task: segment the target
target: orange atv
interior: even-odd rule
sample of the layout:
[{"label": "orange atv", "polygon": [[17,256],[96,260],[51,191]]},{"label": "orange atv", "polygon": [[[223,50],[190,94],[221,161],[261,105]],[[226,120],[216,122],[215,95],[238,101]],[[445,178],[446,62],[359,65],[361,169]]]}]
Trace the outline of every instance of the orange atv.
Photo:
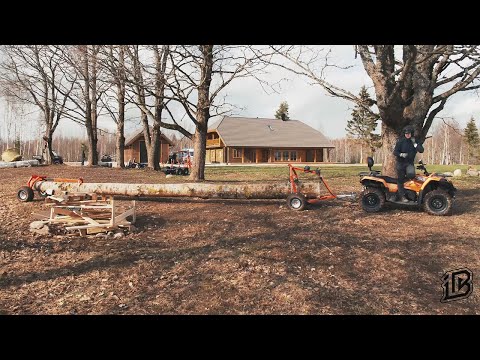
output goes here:
[{"label": "orange atv", "polygon": [[450,181],[446,179],[446,175],[438,173],[429,173],[421,160],[416,168],[423,171],[423,176],[418,174],[411,176],[411,180],[406,180],[404,184],[405,192],[405,196],[409,201],[405,203],[397,202],[397,179],[386,176],[381,176],[379,172],[371,169],[374,164],[373,158],[369,157],[367,159],[370,172],[363,172],[358,175],[362,176],[360,181],[364,188],[361,197],[361,204],[363,209],[367,212],[376,212],[381,210],[384,206],[385,202],[399,203],[407,205],[423,206],[428,213],[434,215],[448,215],[451,211],[456,189]]}]

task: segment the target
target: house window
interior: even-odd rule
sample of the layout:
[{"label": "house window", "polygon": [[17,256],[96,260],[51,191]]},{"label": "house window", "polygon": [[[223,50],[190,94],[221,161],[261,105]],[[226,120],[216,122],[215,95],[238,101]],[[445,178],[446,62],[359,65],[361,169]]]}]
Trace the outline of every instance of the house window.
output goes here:
[{"label": "house window", "polygon": [[242,149],[233,148],[233,158],[242,158]]},{"label": "house window", "polygon": [[278,151],[274,151],[274,161],[297,161],[297,151],[281,150],[276,150]]}]

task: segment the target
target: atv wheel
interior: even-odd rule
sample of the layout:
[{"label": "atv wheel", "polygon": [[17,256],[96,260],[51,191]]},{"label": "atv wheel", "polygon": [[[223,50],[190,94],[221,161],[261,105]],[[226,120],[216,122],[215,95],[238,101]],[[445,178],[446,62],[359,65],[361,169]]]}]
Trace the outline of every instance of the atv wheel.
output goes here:
[{"label": "atv wheel", "polygon": [[32,201],[34,197],[34,193],[32,189],[31,188],[27,186],[24,186],[20,188],[17,193],[17,198],[22,202],[28,202]]},{"label": "atv wheel", "polygon": [[367,212],[376,212],[380,211],[383,207],[385,203],[385,195],[380,189],[376,188],[367,188],[363,193],[361,199],[362,208]]},{"label": "atv wheel", "polygon": [[292,193],[287,198],[287,206],[292,210],[300,211],[305,209],[306,203],[307,203],[306,198],[302,194]]},{"label": "atv wheel", "polygon": [[437,189],[427,193],[424,199],[424,208],[429,214],[441,216],[449,214],[451,210],[453,202],[452,198],[447,192],[443,190]]}]

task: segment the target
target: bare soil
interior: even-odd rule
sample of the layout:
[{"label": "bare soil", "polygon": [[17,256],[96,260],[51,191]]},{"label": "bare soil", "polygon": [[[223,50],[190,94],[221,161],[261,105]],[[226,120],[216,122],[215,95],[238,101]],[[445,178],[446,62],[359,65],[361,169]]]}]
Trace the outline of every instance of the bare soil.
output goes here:
[{"label": "bare soil", "polygon": [[[480,272],[480,180],[454,182],[459,190],[451,217],[431,216],[417,208],[390,206],[380,213],[366,214],[356,202],[331,200],[302,212],[290,211],[281,200],[244,200],[146,199],[137,202],[138,216],[137,231],[121,239],[56,235],[32,235],[28,225],[35,219],[32,213],[47,209],[38,195],[31,203],[20,203],[16,197],[17,189],[24,185],[32,173],[71,178],[82,177],[88,182],[167,182],[164,174],[154,171],[72,167],[61,165],[39,168],[2,169],[0,221],[0,314],[480,314],[480,293],[476,285],[469,299],[442,303],[442,275],[448,270],[467,267],[478,277]],[[328,184],[336,191],[361,191],[357,176],[333,178]]]}]

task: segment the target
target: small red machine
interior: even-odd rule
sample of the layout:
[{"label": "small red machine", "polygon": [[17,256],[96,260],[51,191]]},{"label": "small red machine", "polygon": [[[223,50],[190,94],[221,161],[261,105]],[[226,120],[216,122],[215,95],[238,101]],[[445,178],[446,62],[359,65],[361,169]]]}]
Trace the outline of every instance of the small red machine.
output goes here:
[{"label": "small red machine", "polygon": [[[27,186],[23,186],[18,190],[17,195],[18,199],[23,202],[27,202],[31,201],[34,197],[34,190],[37,190],[35,184],[40,181],[66,182],[76,183],[80,184],[84,183],[82,178],[75,179],[57,178],[48,178],[45,176],[32,175],[27,182]],[[38,190],[40,196],[45,197],[49,194],[47,194],[42,192]]]}]

